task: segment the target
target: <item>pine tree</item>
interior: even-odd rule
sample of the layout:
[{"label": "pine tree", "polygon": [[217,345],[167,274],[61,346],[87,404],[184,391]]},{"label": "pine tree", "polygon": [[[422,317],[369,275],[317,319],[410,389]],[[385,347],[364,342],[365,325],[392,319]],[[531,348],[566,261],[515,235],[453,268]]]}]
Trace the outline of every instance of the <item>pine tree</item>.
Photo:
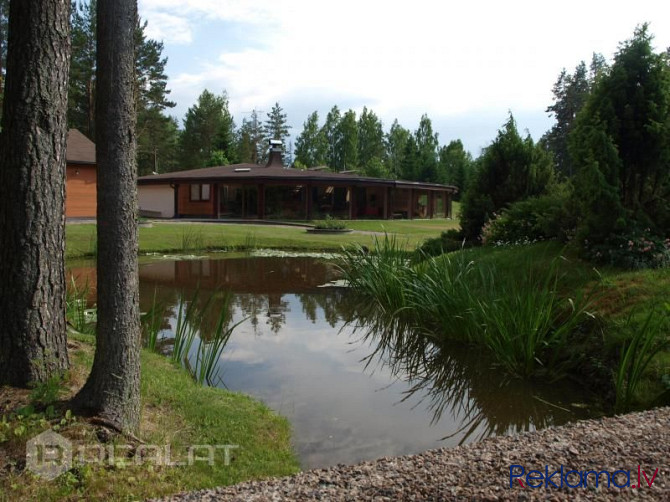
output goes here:
[{"label": "pine tree", "polygon": [[401,176],[406,145],[410,137],[411,132],[399,125],[397,118],[393,123],[385,138],[385,156],[388,167],[388,173],[394,180]]},{"label": "pine tree", "polygon": [[136,0],[99,0],[97,17],[98,23],[97,77],[98,89],[96,104],[98,172],[98,227],[97,286],[98,294],[96,349],[91,372],[84,386],[74,398],[73,406],[107,420],[120,430],[134,432],[139,427],[140,409],[140,323],[139,303],[137,215],[137,180],[135,142],[135,128],[136,112],[134,49],[137,8]]},{"label": "pine tree", "polygon": [[340,135],[340,126],[341,116],[339,108],[335,105],[328,113],[324,124],[322,128],[322,132],[327,145],[326,158],[327,165],[332,169],[338,171],[342,170],[341,165],[339,146],[341,142]]},{"label": "pine tree", "polygon": [[238,161],[242,163],[247,163],[260,164],[267,159],[267,148],[265,148],[265,138],[262,125],[259,120],[258,113],[255,109],[251,113],[249,119],[244,118],[240,128],[237,134],[237,147]]},{"label": "pine tree", "polygon": [[339,171],[346,170],[355,170],[358,166],[358,132],[356,116],[354,110],[348,110],[342,117],[338,125],[338,138],[339,142],[337,144],[339,165],[334,166]]},{"label": "pine tree", "polygon": [[181,135],[180,155],[181,159],[180,169],[191,169],[200,168],[215,164],[224,159],[230,160],[235,157],[234,122],[228,108],[228,99],[225,91],[221,96],[217,96],[205,89],[199,97],[197,103],[188,109],[184,122],[184,129]]},{"label": "pine tree", "polygon": [[465,189],[471,172],[473,162],[470,153],[465,151],[463,144],[460,140],[453,140],[447,145],[440,148],[439,152],[438,179],[440,183],[456,186],[460,190],[454,197],[455,200],[460,200],[461,196]]},{"label": "pine tree", "polygon": [[281,140],[283,143],[289,135],[289,129],[292,127],[287,124],[287,116],[277,101],[273,107],[270,113],[269,112],[263,128],[267,140]]},{"label": "pine tree", "polygon": [[72,29],[71,37],[72,43],[72,53],[69,84],[68,109],[68,127],[78,129],[90,139],[95,140],[94,124],[95,120],[95,82],[96,60],[96,29],[95,14],[97,4],[96,0],[90,0],[90,2],[74,1],[72,7],[71,19]]},{"label": "pine tree", "polygon": [[437,182],[437,150],[439,145],[437,133],[433,133],[432,122],[425,113],[421,118],[419,126],[414,135],[419,153],[418,163],[413,180],[427,182]]},{"label": "pine tree", "polygon": [[[174,168],[176,163],[176,151],[173,146],[177,140],[177,130],[171,127],[172,119],[164,114],[165,109],[176,105],[167,98],[171,91],[167,88],[167,76],[165,72],[167,58],[162,57],[163,43],[147,38],[145,34],[148,22],[141,23],[138,18],[134,34],[136,49],[134,57],[136,74],[135,91],[137,106],[138,166],[142,175],[155,171],[157,166],[163,166],[166,170]],[[68,117],[69,127],[78,129],[91,139],[95,141],[96,61],[97,24],[96,19],[97,0],[74,0],[71,17],[72,29],[72,56],[69,86]],[[162,163],[156,162],[160,158]]]},{"label": "pine tree", "polygon": [[65,318],[65,230],[64,219],[67,85],[70,53],[69,22],[70,0],[12,0],[9,36],[7,47],[7,72],[0,139],[0,304],[3,315],[0,331],[0,386],[7,384],[26,386],[32,382],[44,382],[63,373],[69,367]]},{"label": "pine tree", "polygon": [[318,113],[315,111],[308,117],[303,126],[303,130],[296,140],[295,151],[295,164],[309,168],[318,166],[326,163],[327,142],[323,130],[319,129],[319,120]]},{"label": "pine tree", "polygon": [[497,212],[514,202],[544,193],[554,178],[553,162],[549,154],[533,142],[529,134],[525,139],[519,135],[515,121],[511,113],[508,119],[491,145],[485,149],[479,159],[471,182],[464,193],[461,210],[461,226],[464,236],[469,240],[475,241],[479,238],[483,225]]},{"label": "pine tree", "polygon": [[363,111],[358,121],[358,163],[363,172],[369,175],[378,175],[385,172],[381,165],[384,157],[384,136],[383,127],[381,122],[374,112],[364,107]]},{"label": "pine tree", "polygon": [[670,93],[670,67],[666,54],[654,54],[647,24],[635,30],[633,38],[621,44],[610,70],[602,73],[577,120],[576,126],[570,138],[570,152],[577,168],[578,174],[575,184],[575,195],[581,206],[583,217],[580,227],[580,236],[593,243],[606,241],[611,235],[624,231],[631,232],[638,228],[649,228],[651,232],[664,237],[670,234]]}]

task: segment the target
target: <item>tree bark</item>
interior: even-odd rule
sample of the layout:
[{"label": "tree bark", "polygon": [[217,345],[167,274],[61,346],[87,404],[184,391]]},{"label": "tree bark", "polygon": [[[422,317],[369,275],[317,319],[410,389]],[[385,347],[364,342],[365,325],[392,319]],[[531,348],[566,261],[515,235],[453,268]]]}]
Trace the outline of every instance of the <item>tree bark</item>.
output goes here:
[{"label": "tree bark", "polygon": [[8,52],[0,148],[0,382],[23,387],[32,382],[43,382],[68,368],[65,315],[64,228],[64,203],[66,156],[66,116],[70,51],[69,28],[70,0],[12,0],[10,6]]},{"label": "tree bark", "polygon": [[117,425],[121,430],[136,431],[139,425],[140,405],[140,334],[139,311],[137,212],[136,181],[136,114],[134,94],[134,35],[137,13],[136,0],[99,0],[97,6],[98,46],[97,50],[96,135],[98,171],[97,242],[98,313],[96,351],[91,373],[85,385],[73,401],[75,408],[97,415]]}]

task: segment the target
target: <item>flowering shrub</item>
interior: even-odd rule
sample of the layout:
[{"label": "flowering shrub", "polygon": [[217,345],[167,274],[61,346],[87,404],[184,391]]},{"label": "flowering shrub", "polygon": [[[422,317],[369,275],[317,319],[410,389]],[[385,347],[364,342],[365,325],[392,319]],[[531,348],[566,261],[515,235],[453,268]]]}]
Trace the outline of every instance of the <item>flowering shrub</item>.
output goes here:
[{"label": "flowering shrub", "polygon": [[649,229],[634,231],[628,234],[612,235],[602,244],[594,245],[585,240],[585,246],[587,257],[595,261],[601,262],[628,269],[655,268],[670,266],[670,239],[652,235]]}]

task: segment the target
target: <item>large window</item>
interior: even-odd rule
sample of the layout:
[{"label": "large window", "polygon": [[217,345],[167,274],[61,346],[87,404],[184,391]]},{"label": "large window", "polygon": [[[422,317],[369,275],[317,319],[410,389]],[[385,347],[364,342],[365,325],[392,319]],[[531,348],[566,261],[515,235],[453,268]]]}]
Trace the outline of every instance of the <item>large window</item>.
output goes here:
[{"label": "large window", "polygon": [[190,184],[190,201],[210,201],[210,184]]}]

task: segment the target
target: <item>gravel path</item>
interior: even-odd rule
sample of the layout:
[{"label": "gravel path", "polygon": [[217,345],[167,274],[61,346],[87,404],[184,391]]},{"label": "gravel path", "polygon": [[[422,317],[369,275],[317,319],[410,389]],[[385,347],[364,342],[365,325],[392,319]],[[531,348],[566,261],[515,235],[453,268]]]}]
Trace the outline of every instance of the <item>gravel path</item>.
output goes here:
[{"label": "gravel path", "polygon": [[[349,466],[344,465],[308,471],[289,477],[242,483],[238,485],[177,495],[163,500],[178,501],[233,500],[237,501],[330,500],[362,501],[369,500],[659,500],[670,501],[670,407],[598,420],[590,420],[515,436],[493,438],[461,447],[428,451],[421,454],[381,459]],[[638,464],[647,476],[641,475],[642,489],[606,487],[607,483],[604,473],[600,479],[600,488],[594,488],[593,474],[587,478],[588,488],[561,488],[560,472],[551,479],[559,488],[553,486],[531,489],[525,476],[520,478],[525,488],[516,479],[510,489],[510,468],[512,464],[523,465],[527,474],[531,469],[544,472],[547,464],[549,476],[563,465],[566,470],[630,471],[630,485],[638,484]],[[618,474],[614,479],[620,485],[626,485],[626,474]],[[579,484],[579,474],[573,474],[566,479],[572,484]]]}]

